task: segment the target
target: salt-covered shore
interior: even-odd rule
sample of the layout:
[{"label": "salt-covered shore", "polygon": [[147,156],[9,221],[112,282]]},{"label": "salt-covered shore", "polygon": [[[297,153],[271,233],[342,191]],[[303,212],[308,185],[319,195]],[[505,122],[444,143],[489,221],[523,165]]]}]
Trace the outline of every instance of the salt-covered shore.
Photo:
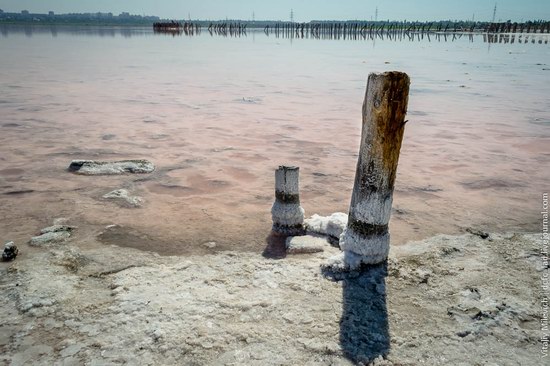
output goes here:
[{"label": "salt-covered shore", "polygon": [[540,365],[540,279],[543,269],[539,255],[539,234],[492,234],[485,239],[473,234],[454,236],[441,235],[425,240],[392,247],[387,267],[374,267],[360,275],[335,282],[324,277],[319,267],[339,250],[327,244],[324,252],[274,259],[263,257],[261,253],[225,252],[201,256],[167,257],[124,247],[79,245],[78,233],[65,242],[45,244],[39,248],[19,244],[21,252],[15,261],[1,265],[0,363],[10,364],[79,365],[336,365],[364,364],[376,358],[374,365]]}]

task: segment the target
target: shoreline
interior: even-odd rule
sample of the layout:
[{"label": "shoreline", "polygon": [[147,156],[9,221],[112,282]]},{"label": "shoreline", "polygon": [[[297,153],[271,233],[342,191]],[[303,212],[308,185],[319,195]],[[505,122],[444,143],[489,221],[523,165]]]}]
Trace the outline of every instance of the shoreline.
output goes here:
[{"label": "shoreline", "polygon": [[[328,245],[322,253],[287,256],[283,259],[267,259],[256,253],[226,251],[214,254],[164,257],[148,252],[113,246],[80,247],[76,239],[29,251],[27,245],[21,245],[22,256],[2,267],[2,316],[1,361],[16,365],[27,362],[45,364],[60,362],[71,364],[205,364],[220,365],[243,364],[333,364],[340,365],[365,364],[377,358],[376,365],[413,365],[423,361],[429,364],[465,364],[464,355],[469,354],[468,364],[491,362],[506,364],[513,360],[524,365],[538,364],[540,295],[537,279],[541,274],[537,251],[539,234],[492,234],[485,239],[471,233],[457,236],[443,235],[392,247],[387,268],[376,268],[338,282],[325,279],[318,266],[339,250]],[[387,353],[386,360],[378,356]]]}]

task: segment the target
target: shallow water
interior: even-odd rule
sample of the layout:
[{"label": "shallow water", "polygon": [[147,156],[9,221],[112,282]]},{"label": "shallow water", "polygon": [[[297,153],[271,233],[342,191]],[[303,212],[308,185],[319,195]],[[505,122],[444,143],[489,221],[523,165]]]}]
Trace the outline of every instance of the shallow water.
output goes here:
[{"label": "shallow water", "polygon": [[[539,230],[541,193],[549,190],[550,136],[550,46],[546,43],[485,43],[482,36],[430,41],[284,39],[253,32],[244,37],[216,37],[205,32],[195,37],[159,35],[142,28],[27,28],[3,26],[0,38],[2,61],[0,68],[0,240],[26,240],[57,217],[64,216],[83,229],[78,234],[83,242],[94,237],[108,224],[122,225],[98,236],[104,243],[132,246],[165,254],[197,253],[227,249],[263,251],[271,225],[270,210],[274,194],[274,169],[282,163],[301,166],[301,196],[306,215],[348,211],[360,137],[361,109],[368,73],[390,70],[406,71],[411,78],[408,120],[399,165],[390,230],[394,245],[440,233],[459,233],[469,226],[488,230]],[[72,159],[112,160],[142,158],[152,160],[158,168],[152,175],[93,177],[74,175],[65,171]],[[123,187],[146,199],[142,209],[126,209],[101,199],[102,194]],[[214,241],[218,244],[213,249],[201,244]]]}]

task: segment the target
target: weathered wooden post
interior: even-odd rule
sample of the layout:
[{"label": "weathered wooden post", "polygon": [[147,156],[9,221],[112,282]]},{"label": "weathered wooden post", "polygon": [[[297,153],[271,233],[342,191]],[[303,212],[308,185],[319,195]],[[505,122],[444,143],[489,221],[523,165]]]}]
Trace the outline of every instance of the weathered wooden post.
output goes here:
[{"label": "weathered wooden post", "polygon": [[273,232],[283,235],[303,235],[305,231],[303,223],[304,221],[304,209],[300,206],[299,191],[299,167],[289,166],[280,166],[275,172],[275,201],[272,207],[272,218],[273,224],[272,228]]},{"label": "weathered wooden post", "polygon": [[395,178],[404,130],[410,80],[406,73],[392,71],[379,74],[370,73],[363,107],[362,132],[360,148],[347,228],[340,237],[340,247],[344,252],[337,258],[333,258],[328,267],[334,270],[352,270],[360,268],[361,264],[376,264],[386,260],[389,252],[390,237],[388,227],[391,211]]}]

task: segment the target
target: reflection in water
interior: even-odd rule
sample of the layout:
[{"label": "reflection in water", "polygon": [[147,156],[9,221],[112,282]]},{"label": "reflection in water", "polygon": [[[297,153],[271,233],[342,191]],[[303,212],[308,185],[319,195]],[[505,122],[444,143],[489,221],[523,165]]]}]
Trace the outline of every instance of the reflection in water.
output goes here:
[{"label": "reflection in water", "polygon": [[14,35],[23,33],[29,37],[35,34],[42,34],[49,33],[54,37],[60,34],[78,36],[89,36],[112,37],[119,36],[126,37],[152,35],[154,31],[149,27],[134,27],[98,26],[83,26],[61,25],[8,25],[2,24],[0,27],[1,34],[6,37],[11,34]]},{"label": "reflection in water", "polygon": [[[251,29],[247,32],[246,26],[221,23],[212,25],[206,29],[211,36],[230,37],[246,37],[251,32],[254,38],[258,33],[270,37],[293,39],[304,39],[373,41],[378,40],[419,42],[423,41],[430,42],[455,42],[464,38],[471,42],[478,40],[488,43],[501,43],[506,44],[521,43],[548,44],[550,34],[524,33],[508,33],[452,32],[389,30],[346,31],[345,29],[334,29],[329,32],[299,29],[293,30],[282,28]],[[134,36],[150,36],[154,34],[177,36],[201,36],[202,28],[197,25],[185,23],[179,26],[137,27],[87,26],[70,26],[46,25],[42,26],[28,25],[0,25],[0,33],[6,37],[10,34],[16,34],[23,33],[30,38],[34,34],[49,33],[55,38],[59,33],[77,36],[85,35],[107,37],[123,36],[128,38]]]},{"label": "reflection in water", "polygon": [[185,22],[183,23],[172,21],[170,22],[162,22],[154,23],[153,26],[154,33],[163,34],[169,34],[174,36],[176,35],[180,35],[184,34],[188,36],[193,35],[200,33],[200,26],[197,24]]},{"label": "reflection in water", "polygon": [[163,29],[158,28],[154,29],[154,31],[155,34],[163,34],[175,36],[183,35],[184,33],[183,29],[179,28],[167,28]]}]

